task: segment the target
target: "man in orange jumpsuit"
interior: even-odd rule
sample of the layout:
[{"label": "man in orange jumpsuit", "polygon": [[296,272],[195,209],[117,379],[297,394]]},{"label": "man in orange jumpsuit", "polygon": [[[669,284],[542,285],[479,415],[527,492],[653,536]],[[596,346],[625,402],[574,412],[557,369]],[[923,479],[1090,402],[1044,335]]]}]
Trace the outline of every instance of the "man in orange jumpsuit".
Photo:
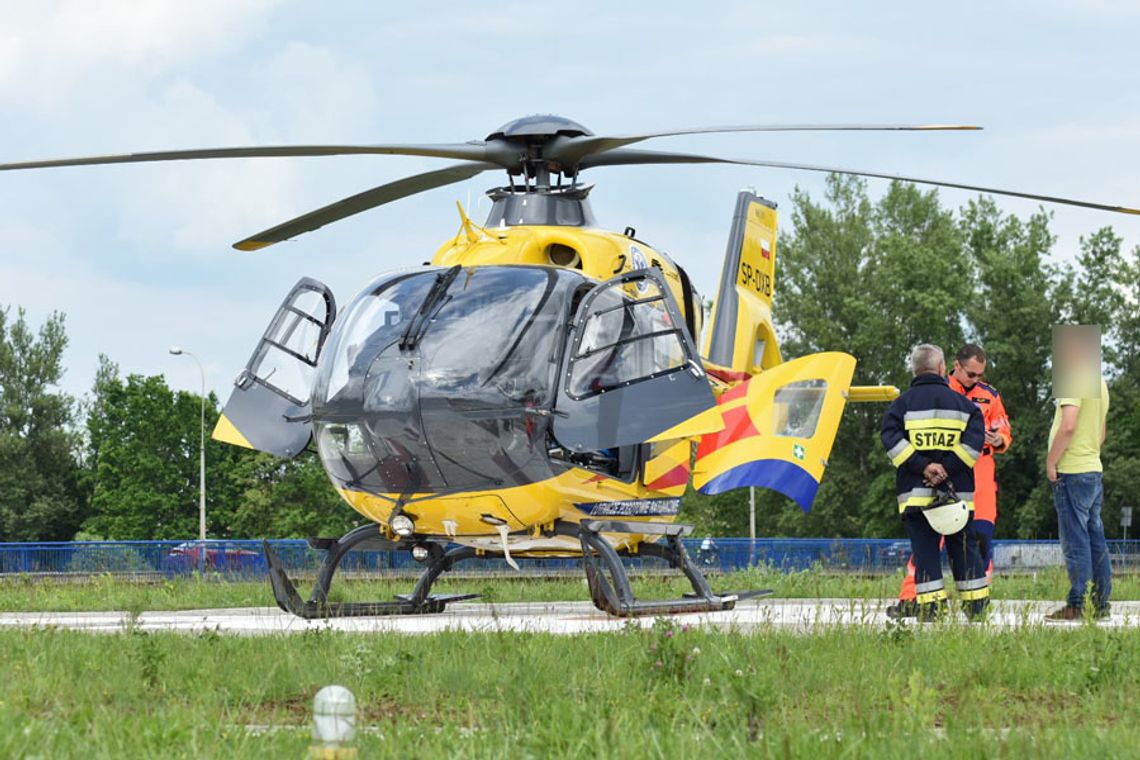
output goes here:
[{"label": "man in orange jumpsuit", "polygon": [[[975,488],[974,497],[975,510],[972,523],[972,538],[977,541],[988,580],[992,578],[992,542],[997,513],[994,453],[1005,453],[1012,442],[1012,433],[1005,409],[997,390],[981,381],[988,361],[984,350],[976,344],[966,344],[958,352],[948,379],[951,388],[977,404],[983,415],[986,431],[986,442],[974,469]],[[893,618],[916,616],[918,611],[915,586],[915,567],[913,556],[909,561],[897,604],[887,608],[887,615]]]}]

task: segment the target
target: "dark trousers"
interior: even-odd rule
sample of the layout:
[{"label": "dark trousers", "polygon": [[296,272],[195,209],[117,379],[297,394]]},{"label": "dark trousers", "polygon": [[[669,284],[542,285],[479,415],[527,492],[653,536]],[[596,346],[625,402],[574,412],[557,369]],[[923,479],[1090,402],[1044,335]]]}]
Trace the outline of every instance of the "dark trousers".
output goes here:
[{"label": "dark trousers", "polygon": [[988,597],[988,583],[977,541],[970,538],[972,534],[970,522],[957,533],[944,536],[933,529],[920,510],[903,513],[903,522],[911,541],[912,555],[916,568],[915,583],[916,599],[919,604],[936,604],[948,598],[942,573],[941,545],[944,540],[959,598],[964,601],[982,600]]}]

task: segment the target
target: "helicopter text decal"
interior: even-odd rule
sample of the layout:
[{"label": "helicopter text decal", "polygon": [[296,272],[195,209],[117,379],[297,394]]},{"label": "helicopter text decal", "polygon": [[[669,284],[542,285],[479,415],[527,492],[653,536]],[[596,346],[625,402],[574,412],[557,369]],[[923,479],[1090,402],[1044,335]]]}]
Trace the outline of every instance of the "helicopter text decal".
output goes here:
[{"label": "helicopter text decal", "polygon": [[755,268],[744,260],[740,265],[740,272],[741,284],[754,290],[759,294],[770,297],[772,294],[772,277],[767,273]]},{"label": "helicopter text decal", "polygon": [[676,515],[679,510],[681,498],[659,498],[657,499],[644,499],[615,501],[592,503],[576,503],[575,506],[582,511],[593,516],[645,516]]}]

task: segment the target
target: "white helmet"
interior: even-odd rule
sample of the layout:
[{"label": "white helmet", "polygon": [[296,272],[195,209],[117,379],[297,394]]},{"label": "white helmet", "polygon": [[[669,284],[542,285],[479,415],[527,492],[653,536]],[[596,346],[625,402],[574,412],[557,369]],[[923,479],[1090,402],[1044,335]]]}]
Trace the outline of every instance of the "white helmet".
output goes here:
[{"label": "white helmet", "polygon": [[937,532],[943,535],[952,535],[962,530],[966,525],[969,519],[969,510],[965,501],[958,498],[952,487],[947,484],[947,492],[939,491],[934,500],[929,506],[923,508],[923,513],[931,527]]}]

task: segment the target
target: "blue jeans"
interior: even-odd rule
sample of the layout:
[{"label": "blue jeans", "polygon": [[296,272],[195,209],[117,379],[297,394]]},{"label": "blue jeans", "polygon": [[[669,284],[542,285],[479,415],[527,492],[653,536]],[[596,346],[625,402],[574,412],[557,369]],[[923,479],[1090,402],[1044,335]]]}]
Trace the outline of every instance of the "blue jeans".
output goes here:
[{"label": "blue jeans", "polygon": [[1058,517],[1061,544],[1071,585],[1067,604],[1077,607],[1083,607],[1086,590],[1089,582],[1093,584],[1093,601],[1098,609],[1107,605],[1111,591],[1111,566],[1101,518],[1103,495],[1102,474],[1097,472],[1071,474],[1059,473],[1058,478],[1051,486]]}]

